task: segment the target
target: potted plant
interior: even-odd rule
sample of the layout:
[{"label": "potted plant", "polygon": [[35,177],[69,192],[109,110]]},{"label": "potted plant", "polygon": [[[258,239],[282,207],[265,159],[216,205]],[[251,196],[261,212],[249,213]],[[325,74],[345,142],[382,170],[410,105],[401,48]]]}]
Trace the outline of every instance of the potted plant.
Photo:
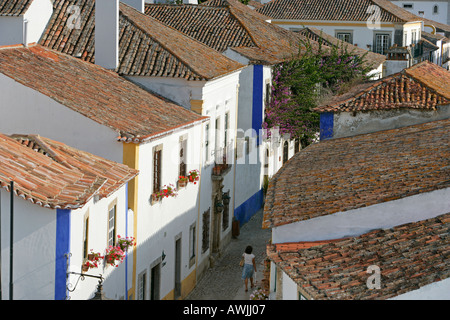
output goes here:
[{"label": "potted plant", "polygon": [[121,251],[127,252],[130,247],[134,246],[135,242],[134,239],[135,241],[134,237],[127,237],[123,238],[119,235],[116,237],[118,238],[117,242],[117,246],[118,246],[123,250]]},{"label": "potted plant", "polygon": [[262,288],[258,288],[258,289],[253,291],[253,292],[250,296],[250,300],[266,300],[268,299],[268,295],[266,294]]},{"label": "potted plant", "polygon": [[198,181],[200,176],[199,171],[195,169],[196,170],[193,170],[189,171],[189,175],[188,176],[189,182],[193,182],[195,185],[197,181]]},{"label": "potted plant", "polygon": [[106,253],[105,257],[106,259],[106,263],[111,264],[109,265],[114,266],[118,267],[117,263],[122,263],[125,256],[125,255],[124,251],[118,246],[110,246],[110,247],[106,249]]},{"label": "potted plant", "polygon": [[170,184],[168,185],[163,187],[160,193],[163,198],[173,197],[177,196],[177,191],[174,185]]},{"label": "potted plant", "polygon": [[184,176],[179,176],[178,185],[179,188],[184,187],[187,185],[188,181],[188,177]]},{"label": "potted plant", "polygon": [[88,271],[91,268],[96,268],[99,266],[101,259],[105,258],[99,253],[94,253],[92,249],[91,248],[91,253],[89,253],[87,259],[84,263],[82,267],[83,272],[84,271]]},{"label": "potted plant", "polygon": [[151,202],[152,204],[156,202],[161,200],[162,199],[162,195],[160,191],[159,191],[152,193],[151,198]]},{"label": "potted plant", "polygon": [[230,201],[230,197],[231,198],[226,192],[222,197],[224,205],[228,205]]}]

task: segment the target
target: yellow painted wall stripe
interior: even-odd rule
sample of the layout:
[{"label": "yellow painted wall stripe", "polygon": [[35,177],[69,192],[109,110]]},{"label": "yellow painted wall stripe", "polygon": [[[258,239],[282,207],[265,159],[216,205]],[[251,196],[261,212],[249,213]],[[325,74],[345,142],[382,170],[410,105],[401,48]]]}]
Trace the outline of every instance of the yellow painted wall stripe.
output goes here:
[{"label": "yellow painted wall stripe", "polygon": [[[134,216],[133,227],[134,233],[133,237],[137,240],[137,226],[138,204],[138,176],[137,176],[128,183],[128,205],[130,209],[134,211]],[[138,164],[139,162],[139,144],[131,143],[123,143],[123,163],[131,168],[138,170],[139,168]],[[133,300],[136,296],[135,291],[136,277],[137,255],[137,245],[134,249],[133,255],[132,284],[131,288],[128,292],[128,299]]]}]

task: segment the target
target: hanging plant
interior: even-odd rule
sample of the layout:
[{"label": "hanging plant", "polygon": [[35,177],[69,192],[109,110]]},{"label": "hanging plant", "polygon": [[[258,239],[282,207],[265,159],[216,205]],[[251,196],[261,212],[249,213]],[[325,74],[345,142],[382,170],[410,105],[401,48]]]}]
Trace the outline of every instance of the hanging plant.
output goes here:
[{"label": "hanging plant", "polygon": [[92,249],[91,248],[91,253],[89,253],[87,259],[84,263],[82,267],[83,271],[87,271],[92,268],[97,268],[100,264],[102,259],[104,259],[104,255],[103,257],[100,253],[94,253]]},{"label": "hanging plant", "polygon": [[124,251],[118,246],[110,246],[110,247],[106,249],[105,260],[106,258],[106,263],[111,265],[112,266],[118,267],[118,263],[122,263],[124,259],[125,255]]},{"label": "hanging plant", "polygon": [[116,237],[118,238],[117,242],[117,246],[118,246],[123,250],[121,251],[127,252],[129,248],[133,247],[135,245],[135,241],[134,237],[127,237],[123,238],[119,235]]},{"label": "hanging plant", "polygon": [[200,177],[200,174],[198,170],[193,170],[189,171],[189,173],[188,178],[189,182],[196,184]]}]

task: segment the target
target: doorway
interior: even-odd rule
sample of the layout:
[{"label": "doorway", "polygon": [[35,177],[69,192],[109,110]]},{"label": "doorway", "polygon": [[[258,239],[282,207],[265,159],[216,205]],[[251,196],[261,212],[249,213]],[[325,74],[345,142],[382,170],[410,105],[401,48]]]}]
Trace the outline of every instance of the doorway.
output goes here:
[{"label": "doorway", "polygon": [[150,300],[160,300],[160,285],[161,267],[161,263],[158,263],[158,264],[152,267],[150,273]]},{"label": "doorway", "polygon": [[181,235],[175,239],[175,284],[174,293],[175,299],[178,299],[181,295]]}]

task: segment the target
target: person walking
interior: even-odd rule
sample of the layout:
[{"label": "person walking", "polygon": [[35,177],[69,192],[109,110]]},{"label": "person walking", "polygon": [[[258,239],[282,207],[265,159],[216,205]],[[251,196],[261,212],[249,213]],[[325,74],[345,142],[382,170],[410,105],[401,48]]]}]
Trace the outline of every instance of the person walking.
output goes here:
[{"label": "person walking", "polygon": [[243,261],[244,259],[244,264],[242,274],[242,280],[244,280],[245,286],[245,290],[247,293],[248,289],[248,279],[250,279],[251,287],[252,288],[254,287],[253,278],[254,274],[256,271],[255,255],[253,254],[252,253],[253,249],[251,246],[247,246],[242,256]]}]

